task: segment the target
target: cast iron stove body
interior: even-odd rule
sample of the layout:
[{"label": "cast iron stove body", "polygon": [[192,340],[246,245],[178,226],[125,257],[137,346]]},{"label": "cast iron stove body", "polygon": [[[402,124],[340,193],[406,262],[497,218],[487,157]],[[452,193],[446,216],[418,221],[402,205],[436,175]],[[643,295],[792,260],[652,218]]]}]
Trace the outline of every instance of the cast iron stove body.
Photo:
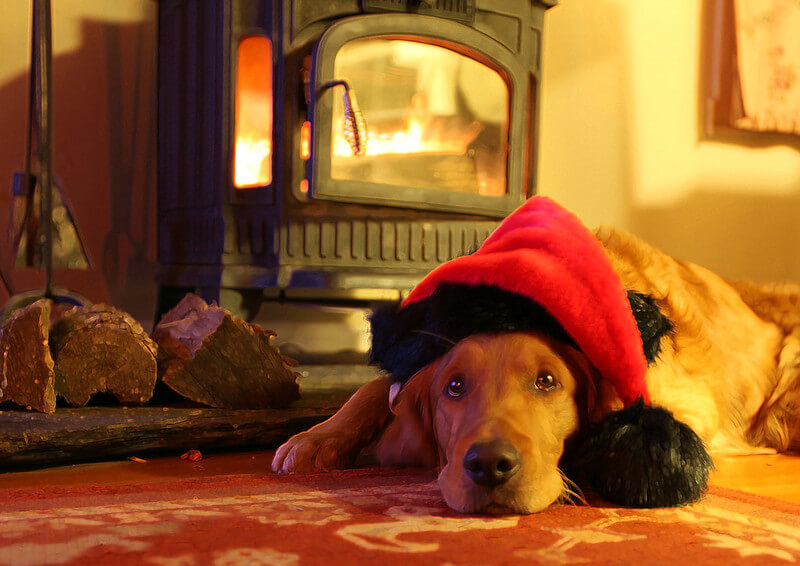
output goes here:
[{"label": "cast iron stove body", "polygon": [[158,196],[161,309],[187,289],[197,289],[207,300],[218,299],[223,287],[257,296],[308,299],[382,299],[398,297],[438,264],[476,248],[504,216],[535,192],[541,48],[544,11],[557,0],[163,0],[159,1],[159,163]]}]

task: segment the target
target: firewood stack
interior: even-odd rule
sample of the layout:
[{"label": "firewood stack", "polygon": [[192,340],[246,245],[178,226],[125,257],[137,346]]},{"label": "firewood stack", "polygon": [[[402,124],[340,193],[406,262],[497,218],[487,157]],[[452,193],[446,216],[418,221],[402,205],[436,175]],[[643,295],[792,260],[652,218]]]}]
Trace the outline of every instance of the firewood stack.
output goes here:
[{"label": "firewood stack", "polygon": [[125,312],[105,305],[72,308],[51,324],[51,301],[42,299],[14,313],[0,331],[0,404],[48,413],[55,412],[57,396],[72,406],[85,406],[96,392],[113,395],[122,404],[144,404],[151,400],[158,376],[168,386],[189,400],[214,407],[242,409],[283,407],[299,398],[298,374],[291,369],[293,361],[283,356],[270,342],[275,333],[244,322],[218,306],[206,304],[199,296],[189,294],[158,323],[151,339],[137,322]]}]

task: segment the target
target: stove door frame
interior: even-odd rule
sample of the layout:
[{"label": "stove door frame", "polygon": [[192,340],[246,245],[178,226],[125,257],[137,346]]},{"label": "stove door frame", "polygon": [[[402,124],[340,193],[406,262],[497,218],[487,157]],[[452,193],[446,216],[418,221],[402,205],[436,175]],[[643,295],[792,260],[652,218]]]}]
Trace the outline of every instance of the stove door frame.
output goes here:
[{"label": "stove door frame", "polygon": [[[309,109],[312,127],[311,156],[306,165],[306,178],[310,180],[310,198],[317,199],[463,213],[503,218],[525,201],[526,194],[524,169],[528,167],[528,147],[532,133],[525,131],[530,122],[528,113],[537,106],[528,102],[529,92],[528,72],[518,58],[504,46],[472,28],[456,22],[433,17],[403,14],[377,14],[351,17],[336,22],[327,29],[314,47],[312,63],[312,99]],[[334,97],[343,95],[340,89],[320,89],[322,85],[334,80],[334,60],[341,47],[350,41],[374,37],[417,40],[450,49],[489,66],[502,76],[509,88],[509,118],[506,172],[506,195],[495,196],[336,179],[331,176],[330,146]]]}]

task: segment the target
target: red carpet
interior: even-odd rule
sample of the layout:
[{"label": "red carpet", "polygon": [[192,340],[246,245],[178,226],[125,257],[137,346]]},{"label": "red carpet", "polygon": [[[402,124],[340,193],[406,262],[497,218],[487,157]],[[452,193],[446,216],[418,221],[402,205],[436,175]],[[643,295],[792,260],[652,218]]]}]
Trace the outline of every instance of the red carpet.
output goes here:
[{"label": "red carpet", "polygon": [[559,505],[537,515],[492,517],[458,515],[446,507],[430,474],[372,469],[302,476],[242,475],[135,485],[7,491],[0,495],[0,565],[65,564],[232,565],[370,564],[383,566],[416,564],[639,563],[665,562],[683,564],[784,564],[800,560],[800,506],[723,489],[713,489],[702,503],[683,509],[645,510]]}]

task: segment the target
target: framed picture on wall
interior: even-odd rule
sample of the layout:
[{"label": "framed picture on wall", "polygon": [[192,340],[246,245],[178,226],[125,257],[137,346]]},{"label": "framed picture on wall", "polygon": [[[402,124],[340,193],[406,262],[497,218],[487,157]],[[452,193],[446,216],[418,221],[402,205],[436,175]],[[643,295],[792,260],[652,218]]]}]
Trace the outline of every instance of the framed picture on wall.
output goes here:
[{"label": "framed picture on wall", "polygon": [[706,0],[704,19],[704,30],[706,41],[705,65],[701,67],[705,84],[703,116],[703,129],[708,136],[739,131],[795,136],[800,135],[800,0]]}]

